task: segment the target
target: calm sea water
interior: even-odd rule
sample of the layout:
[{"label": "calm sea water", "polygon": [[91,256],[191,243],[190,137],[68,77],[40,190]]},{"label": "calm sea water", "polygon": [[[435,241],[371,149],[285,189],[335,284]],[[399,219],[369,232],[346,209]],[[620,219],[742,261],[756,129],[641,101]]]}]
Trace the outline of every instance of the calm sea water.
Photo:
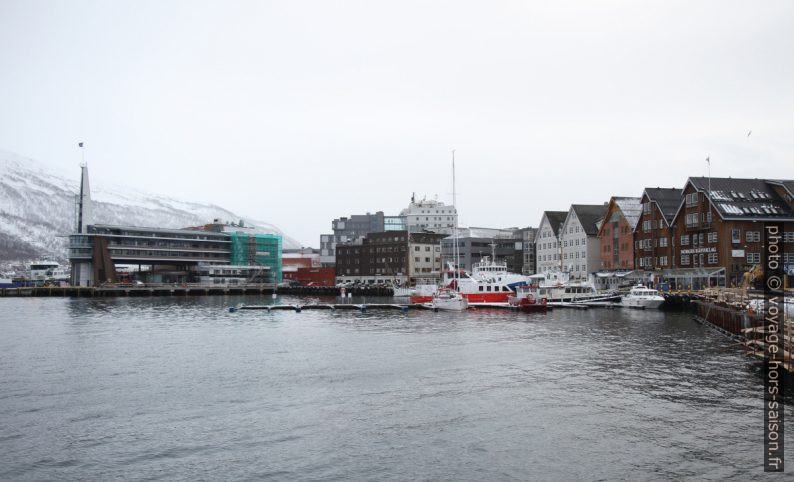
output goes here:
[{"label": "calm sea water", "polygon": [[480,310],[460,314],[421,312],[226,312],[229,304],[270,302],[256,297],[48,299],[0,299],[0,479],[106,480],[111,479],[187,479],[316,480],[377,479],[550,480],[746,479],[762,474],[762,381],[758,366],[742,357],[741,346],[693,321],[688,314],[613,310],[557,311],[544,315]]}]

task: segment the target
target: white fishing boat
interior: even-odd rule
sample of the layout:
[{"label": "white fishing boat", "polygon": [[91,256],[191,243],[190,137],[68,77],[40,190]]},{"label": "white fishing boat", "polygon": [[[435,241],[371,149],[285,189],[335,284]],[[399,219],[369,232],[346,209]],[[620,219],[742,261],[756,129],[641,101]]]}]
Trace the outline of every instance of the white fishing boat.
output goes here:
[{"label": "white fishing boat", "polygon": [[468,301],[459,293],[450,289],[440,289],[433,295],[432,300],[429,304],[431,308],[444,311],[465,311],[468,307]]},{"label": "white fishing boat", "polygon": [[548,302],[559,303],[593,302],[616,301],[620,300],[620,295],[614,291],[600,291],[596,289],[595,285],[591,279],[584,281],[571,281],[567,273],[558,271],[537,274],[530,276],[532,286],[545,289],[548,297]]},{"label": "white fishing boat", "polygon": [[642,285],[636,285],[630,290],[629,294],[623,297],[620,304],[625,307],[638,308],[658,309],[665,302],[665,298],[661,296],[657,290],[646,287]]}]

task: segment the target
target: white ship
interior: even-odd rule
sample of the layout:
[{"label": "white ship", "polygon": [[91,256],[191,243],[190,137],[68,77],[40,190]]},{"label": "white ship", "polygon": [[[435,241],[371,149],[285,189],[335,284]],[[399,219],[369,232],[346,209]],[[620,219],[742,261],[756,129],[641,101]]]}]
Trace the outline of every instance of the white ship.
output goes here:
[{"label": "white ship", "polygon": [[[506,263],[496,263],[486,256],[479,262],[475,264],[471,273],[461,270],[457,271],[450,265],[441,287],[452,289],[459,292],[469,303],[507,303],[509,296],[515,295],[516,287],[530,285],[531,277],[508,272]],[[426,303],[432,301],[433,295],[440,289],[434,285],[417,285],[411,297],[411,303]]]},{"label": "white ship", "polygon": [[658,309],[665,302],[665,298],[661,296],[657,290],[646,287],[642,285],[636,285],[630,290],[629,294],[623,297],[620,304],[625,307]]},{"label": "white ship", "polygon": [[530,284],[539,288],[545,288],[549,302],[588,302],[617,301],[620,299],[620,295],[612,291],[598,291],[591,278],[586,281],[570,281],[568,273],[556,271],[530,275],[531,282]]},{"label": "white ship", "polygon": [[30,264],[29,270],[30,274],[29,276],[31,281],[38,282],[44,282],[53,283],[68,282],[70,279],[70,272],[69,268],[61,267],[58,262],[50,261],[37,261]]}]

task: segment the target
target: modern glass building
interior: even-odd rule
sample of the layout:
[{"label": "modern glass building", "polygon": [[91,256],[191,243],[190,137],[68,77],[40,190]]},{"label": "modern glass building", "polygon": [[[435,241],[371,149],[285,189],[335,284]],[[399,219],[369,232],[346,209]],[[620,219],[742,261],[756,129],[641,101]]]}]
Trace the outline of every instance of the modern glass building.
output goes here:
[{"label": "modern glass building", "polygon": [[[85,232],[71,235],[69,241],[69,258],[72,265],[72,285],[91,286],[109,282],[117,282],[116,265],[135,265],[147,267],[148,278],[144,281],[155,283],[188,283],[199,282],[199,266],[224,265],[263,267],[267,282],[279,283],[283,279],[281,262],[282,242],[281,235],[248,233],[237,230],[226,232],[197,229],[168,229],[107,225],[90,225],[85,227]],[[262,275],[257,275],[258,280],[264,279]]]}]

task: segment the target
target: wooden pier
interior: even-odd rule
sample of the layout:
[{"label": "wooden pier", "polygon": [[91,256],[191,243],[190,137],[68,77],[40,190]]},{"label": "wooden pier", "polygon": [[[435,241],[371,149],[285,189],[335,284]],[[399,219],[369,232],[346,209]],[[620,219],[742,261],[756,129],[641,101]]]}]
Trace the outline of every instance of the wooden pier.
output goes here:
[{"label": "wooden pier", "polygon": [[254,294],[261,294],[272,293],[277,288],[272,284],[264,284],[229,286],[218,286],[194,284],[167,284],[125,285],[116,284],[96,287],[67,286],[63,287],[52,286],[8,288],[0,289],[0,297],[88,297],[151,296],[184,296],[207,295]]},{"label": "wooden pier", "polygon": [[[695,320],[704,324],[739,342],[743,345],[746,356],[761,360],[765,358],[768,346],[765,337],[768,333],[763,312],[746,309],[740,305],[722,301],[705,300],[695,302]],[[794,337],[791,332],[794,328],[794,321],[784,313],[782,319],[778,333],[783,342],[783,365],[789,374],[794,374]]]},{"label": "wooden pier", "polygon": [[[95,287],[67,286],[60,287],[54,286],[21,287],[15,288],[0,288],[0,297],[95,297],[146,296],[190,296],[271,294],[305,296],[338,296],[342,294],[340,288],[334,287],[279,287],[274,284],[216,285],[196,284],[147,284],[143,285],[127,284],[111,284]],[[347,289],[345,293],[354,296],[393,296],[392,288],[362,286]]]}]

